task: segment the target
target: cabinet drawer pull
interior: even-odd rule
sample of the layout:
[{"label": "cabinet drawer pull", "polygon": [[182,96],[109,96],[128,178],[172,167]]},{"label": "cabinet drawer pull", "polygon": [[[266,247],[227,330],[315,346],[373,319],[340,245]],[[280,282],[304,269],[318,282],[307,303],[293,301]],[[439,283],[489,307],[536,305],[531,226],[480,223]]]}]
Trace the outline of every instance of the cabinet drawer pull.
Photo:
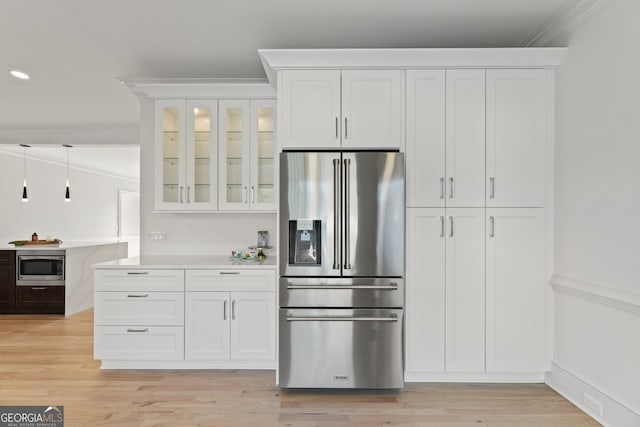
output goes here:
[{"label": "cabinet drawer pull", "polygon": [[454,198],[454,179],[455,178],[451,177],[449,178],[450,190],[449,198],[452,199]]},{"label": "cabinet drawer pull", "polygon": [[45,287],[33,287],[30,289],[35,290],[44,290],[47,288]]},{"label": "cabinet drawer pull", "polygon": [[182,186],[180,186],[179,195],[179,203],[184,203],[184,199],[183,197],[184,191],[184,187]]},{"label": "cabinet drawer pull", "polygon": [[150,295],[146,294],[138,295],[134,294],[131,294],[127,295],[127,298],[146,298]]},{"label": "cabinet drawer pull", "polygon": [[346,140],[348,136],[347,120],[347,117],[345,117],[344,120],[344,125],[345,127],[344,132],[344,136]]},{"label": "cabinet drawer pull", "polygon": [[228,302],[225,298],[223,305],[223,320],[227,320],[227,304]]},{"label": "cabinet drawer pull", "polygon": [[450,226],[450,232],[449,237],[454,237],[454,220],[453,216],[449,216]]},{"label": "cabinet drawer pull", "polygon": [[495,179],[494,177],[490,177],[489,179],[490,183],[490,199],[494,199],[495,197]]},{"label": "cabinet drawer pull", "polygon": [[236,319],[235,304],[235,300],[232,300],[231,310],[232,312],[232,317],[231,315],[232,320],[234,320]]},{"label": "cabinet drawer pull", "polygon": [[238,275],[241,273],[238,271],[222,271],[218,273],[221,275]]},{"label": "cabinet drawer pull", "polygon": [[445,236],[445,218],[444,216],[440,216],[441,228],[440,236],[441,238]]},{"label": "cabinet drawer pull", "polygon": [[140,329],[136,329],[131,328],[127,329],[127,333],[145,333],[149,331],[149,328]]},{"label": "cabinet drawer pull", "polygon": [[187,186],[186,196],[187,202],[187,203],[191,203],[190,197],[191,187],[192,186]]},{"label": "cabinet drawer pull", "polygon": [[336,117],[335,120],[335,139],[339,139],[339,126],[338,117]]},{"label": "cabinet drawer pull", "polygon": [[445,195],[445,179],[444,177],[440,177],[440,199],[444,199]]},{"label": "cabinet drawer pull", "polygon": [[150,273],[147,271],[143,272],[127,272],[128,275],[147,275]]}]

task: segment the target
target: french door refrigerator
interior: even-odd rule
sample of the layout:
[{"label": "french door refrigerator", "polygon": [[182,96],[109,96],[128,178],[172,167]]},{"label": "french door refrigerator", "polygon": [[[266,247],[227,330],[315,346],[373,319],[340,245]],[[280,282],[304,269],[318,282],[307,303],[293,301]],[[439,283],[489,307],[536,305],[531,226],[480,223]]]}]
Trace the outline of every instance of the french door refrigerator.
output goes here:
[{"label": "french door refrigerator", "polygon": [[316,152],[294,151],[280,153],[280,180],[279,383],[282,388],[404,388],[403,338],[405,256],[404,251],[405,219],[404,156],[400,152],[356,151]]}]

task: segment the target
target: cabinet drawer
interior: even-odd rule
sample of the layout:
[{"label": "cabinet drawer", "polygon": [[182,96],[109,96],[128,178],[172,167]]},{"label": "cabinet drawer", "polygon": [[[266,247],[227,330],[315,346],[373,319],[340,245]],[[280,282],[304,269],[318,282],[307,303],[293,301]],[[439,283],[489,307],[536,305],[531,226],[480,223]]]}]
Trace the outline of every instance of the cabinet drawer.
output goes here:
[{"label": "cabinet drawer", "polygon": [[65,286],[16,286],[16,310],[20,313],[38,313],[59,314],[64,313],[65,305]]},{"label": "cabinet drawer", "polygon": [[256,291],[275,292],[275,270],[270,270],[213,269],[209,270],[186,270],[186,291]]},{"label": "cabinet drawer", "polygon": [[134,291],[184,291],[184,270],[180,269],[156,270],[132,269],[95,269],[95,291],[120,291],[125,292]]},{"label": "cabinet drawer", "polygon": [[184,324],[184,293],[180,292],[95,292],[94,322],[98,325],[167,325],[178,326]]},{"label": "cabinet drawer", "polygon": [[169,327],[165,326],[95,326],[94,331],[94,358],[105,360],[184,360],[184,328],[180,326]]}]

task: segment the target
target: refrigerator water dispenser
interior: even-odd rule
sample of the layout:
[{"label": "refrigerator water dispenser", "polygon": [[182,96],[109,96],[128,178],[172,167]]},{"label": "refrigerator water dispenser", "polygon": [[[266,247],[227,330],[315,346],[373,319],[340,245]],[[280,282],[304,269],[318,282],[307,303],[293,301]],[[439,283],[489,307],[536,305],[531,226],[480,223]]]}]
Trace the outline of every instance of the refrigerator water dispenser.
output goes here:
[{"label": "refrigerator water dispenser", "polygon": [[289,221],[289,265],[321,265],[321,220],[299,219]]}]

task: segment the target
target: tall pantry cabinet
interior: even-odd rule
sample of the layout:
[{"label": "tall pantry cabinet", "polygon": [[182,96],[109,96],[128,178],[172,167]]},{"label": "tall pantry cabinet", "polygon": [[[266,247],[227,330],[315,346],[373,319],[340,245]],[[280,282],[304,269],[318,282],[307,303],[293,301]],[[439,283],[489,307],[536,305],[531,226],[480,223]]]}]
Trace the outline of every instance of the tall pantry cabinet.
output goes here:
[{"label": "tall pantry cabinet", "polygon": [[546,342],[546,219],[547,152],[551,143],[552,71],[543,69],[448,69],[444,70],[407,70],[407,87],[407,377],[417,379],[441,378],[447,375],[487,379],[494,375],[542,374],[545,370]]}]

